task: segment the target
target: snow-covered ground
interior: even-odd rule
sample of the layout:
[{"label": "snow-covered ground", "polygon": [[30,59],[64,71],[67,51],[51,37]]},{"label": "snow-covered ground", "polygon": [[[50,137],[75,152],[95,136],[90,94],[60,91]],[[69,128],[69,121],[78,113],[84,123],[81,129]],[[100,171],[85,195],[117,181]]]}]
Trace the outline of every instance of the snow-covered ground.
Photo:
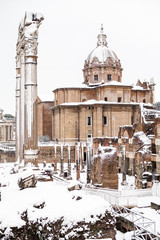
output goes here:
[{"label": "snow-covered ground", "polygon": [[[83,221],[87,222],[96,220],[96,214],[97,215],[105,213],[106,209],[110,209],[110,204],[103,198],[98,196],[86,194],[86,192],[77,190],[69,192],[67,188],[68,184],[64,183],[60,183],[54,180],[53,182],[38,182],[35,188],[29,188],[22,190],[19,189],[17,182],[19,177],[32,171],[30,167],[25,172],[21,168],[18,173],[10,174],[13,164],[0,164],[0,182],[5,186],[0,188],[1,192],[0,211],[0,229],[7,228],[6,232],[10,230],[8,229],[15,226],[20,227],[24,225],[24,222],[21,218],[21,214],[27,210],[28,212],[28,219],[35,221],[40,217],[44,219],[47,218],[51,221],[59,218],[63,216],[64,218],[64,223],[69,226],[79,221]],[[134,208],[135,211],[142,213],[147,217],[155,221],[157,226],[157,233],[160,233],[160,213],[154,210],[149,207]],[[156,197],[150,197],[146,196],[139,200],[139,206],[149,206],[151,201],[155,201],[160,203],[160,199]],[[117,240],[129,240],[132,233],[123,234],[117,230]],[[84,171],[81,175],[81,183],[84,187],[86,183],[86,172]],[[72,165],[72,177],[74,180],[70,181],[70,186],[76,179],[76,170],[74,169],[74,165]],[[43,209],[35,208],[35,205],[44,204]],[[132,177],[130,180],[130,186],[134,187],[133,186],[134,179]],[[82,198],[80,201],[75,201],[78,196]],[[91,214],[95,216],[93,219],[91,216]]]},{"label": "snow-covered ground", "polygon": [[[19,177],[22,176],[22,173],[13,174],[9,174],[9,167],[6,172],[3,170],[4,173],[3,182],[7,184],[7,187],[1,187],[0,218],[0,227],[5,226],[19,226],[24,223],[20,218],[20,214],[26,210],[27,207],[30,219],[35,219],[40,216],[44,217],[49,217],[51,220],[57,218],[64,215],[67,222],[68,220],[68,224],[75,221],[79,221],[84,219],[89,222],[90,218],[89,216],[93,214],[98,215],[96,214],[104,213],[107,208],[109,208],[109,204],[103,199],[95,196],[85,196],[85,193],[77,190],[73,192],[69,192],[66,186],[59,183],[55,181],[47,182],[38,182],[35,188],[27,188],[23,190],[20,190],[17,183]],[[40,210],[33,207],[34,204],[43,203],[41,202],[45,202],[45,206],[43,210]],[[82,197],[82,201],[76,201],[75,198],[80,195]],[[27,177],[27,171],[31,174],[31,169],[24,172]]]},{"label": "snow-covered ground", "polygon": [[[68,191],[67,187],[69,186],[64,183],[60,183],[56,181],[42,182],[37,182],[36,188],[27,188],[21,191],[17,183],[19,177],[30,175],[32,171],[29,167],[24,173],[21,168],[18,173],[10,174],[11,168],[13,167],[12,164],[0,164],[0,179],[2,183],[6,186],[0,188],[1,192],[0,211],[0,229],[5,229],[7,226],[6,232],[10,232],[10,227],[17,227],[19,228],[26,224],[23,219],[22,221],[21,215],[27,210],[28,217],[29,221],[35,221],[40,218],[45,219],[48,221],[54,221],[64,217],[63,225],[69,227],[80,221],[91,222],[96,222],[96,216],[101,214],[103,216],[107,209],[111,209],[109,203],[102,198],[95,196],[86,195],[85,193],[77,190],[73,191]],[[36,208],[35,205],[39,205],[44,203],[44,208]],[[74,180],[70,182],[70,186],[71,184],[76,181]],[[82,199],[76,200],[78,196]],[[73,174],[73,178],[75,178],[75,174]]]}]

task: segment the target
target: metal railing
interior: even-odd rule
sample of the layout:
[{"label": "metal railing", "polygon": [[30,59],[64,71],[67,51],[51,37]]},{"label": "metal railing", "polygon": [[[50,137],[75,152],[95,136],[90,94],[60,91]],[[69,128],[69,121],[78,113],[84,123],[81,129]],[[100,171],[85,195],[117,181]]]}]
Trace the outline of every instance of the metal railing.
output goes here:
[{"label": "metal railing", "polygon": [[112,205],[112,208],[117,217],[121,217],[126,220],[132,223],[133,224],[134,232],[132,237],[130,238],[133,240],[160,240],[160,235],[159,237],[156,233],[156,223],[152,220],[146,217],[145,217],[141,214],[135,212],[129,209],[122,206],[116,205]]}]

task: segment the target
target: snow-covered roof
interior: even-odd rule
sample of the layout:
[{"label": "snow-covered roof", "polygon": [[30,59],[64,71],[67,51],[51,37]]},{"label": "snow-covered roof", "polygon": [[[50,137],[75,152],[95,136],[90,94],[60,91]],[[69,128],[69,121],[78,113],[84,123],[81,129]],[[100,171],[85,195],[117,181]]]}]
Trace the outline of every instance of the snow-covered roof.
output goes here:
[{"label": "snow-covered roof", "polygon": [[88,63],[91,63],[95,57],[98,58],[99,62],[103,62],[102,63],[106,61],[108,57],[112,58],[113,61],[117,61],[119,60],[116,54],[110,49],[106,46],[102,45],[98,46],[89,54],[89,55],[87,59]]},{"label": "snow-covered roof", "polygon": [[[109,102],[102,100],[98,101],[94,99],[90,99],[92,100],[88,100],[83,102],[66,102],[59,105],[62,106],[72,106],[87,105],[93,105],[97,104],[110,105],[139,105],[139,103],[135,102],[124,103],[122,102]],[[145,104],[145,106],[153,106],[150,104]]]},{"label": "snow-covered roof", "polygon": [[114,81],[105,82],[107,83],[102,82],[98,83],[89,83],[89,86],[85,84],[71,84],[67,83],[63,84],[63,87],[60,87],[53,90],[53,92],[54,92],[59,89],[65,89],[63,88],[72,89],[76,89],[80,88],[83,89],[95,89],[99,87],[112,86],[117,86],[128,87],[132,87],[132,85],[130,84],[126,84],[116,81],[112,80]]},{"label": "snow-covered roof", "polygon": [[139,86],[134,86],[132,89],[132,90],[137,91],[137,90],[141,91],[145,91],[150,90],[149,88],[145,89],[143,87]]},{"label": "snow-covered roof", "polygon": [[[101,82],[99,85],[97,84],[93,83],[91,83],[90,82],[89,87],[93,86],[95,86],[96,87],[94,88],[98,87],[111,86],[120,86],[125,87],[123,86],[128,87],[132,87],[132,85],[130,84],[126,84],[116,81],[113,80],[105,83]],[[98,85],[98,86],[96,86],[95,85]]]}]

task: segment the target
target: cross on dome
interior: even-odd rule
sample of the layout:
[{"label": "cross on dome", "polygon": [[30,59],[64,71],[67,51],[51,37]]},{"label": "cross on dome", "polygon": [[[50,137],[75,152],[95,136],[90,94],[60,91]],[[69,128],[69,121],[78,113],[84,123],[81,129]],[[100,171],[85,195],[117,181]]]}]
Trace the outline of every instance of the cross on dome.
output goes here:
[{"label": "cross on dome", "polygon": [[100,27],[101,33],[102,35],[103,33],[103,24],[101,24],[101,29]]},{"label": "cross on dome", "polygon": [[107,48],[107,43],[106,39],[107,37],[103,32],[103,24],[101,24],[100,33],[97,38],[98,38],[97,46],[106,46]]}]

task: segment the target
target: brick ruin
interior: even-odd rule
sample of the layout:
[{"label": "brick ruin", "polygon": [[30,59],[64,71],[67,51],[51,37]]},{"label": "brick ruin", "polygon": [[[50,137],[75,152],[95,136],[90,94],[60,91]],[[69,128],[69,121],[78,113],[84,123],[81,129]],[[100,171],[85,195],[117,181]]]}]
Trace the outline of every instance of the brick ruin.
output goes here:
[{"label": "brick ruin", "polygon": [[91,169],[91,173],[90,178],[92,182],[92,184],[97,185],[102,185],[103,188],[107,188],[118,189],[118,184],[117,165],[117,152],[116,148],[110,147],[99,147],[98,150],[98,154],[96,155],[94,155]]},{"label": "brick ruin", "polygon": [[[118,138],[95,138],[93,142],[93,148],[97,148],[98,145],[106,146],[113,145],[117,150],[117,169],[114,171],[136,177],[135,182],[137,188],[145,188],[152,187],[152,180],[160,180],[160,119],[160,112],[153,109],[148,109],[143,107],[143,104],[140,104],[139,115],[138,113],[138,118],[135,124],[131,125],[120,126],[119,131]],[[123,161],[123,156],[122,149],[125,145],[125,167]]]}]

